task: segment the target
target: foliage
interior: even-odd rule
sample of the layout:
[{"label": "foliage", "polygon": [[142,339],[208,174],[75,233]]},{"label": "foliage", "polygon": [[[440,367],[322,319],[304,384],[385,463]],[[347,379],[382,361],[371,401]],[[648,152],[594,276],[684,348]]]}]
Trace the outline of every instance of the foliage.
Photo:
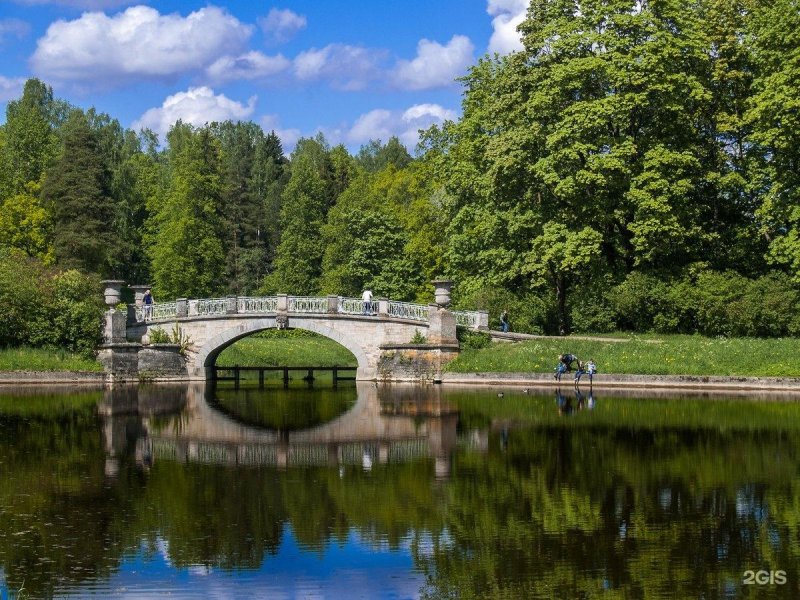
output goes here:
[{"label": "foliage", "polygon": [[478,349],[489,348],[492,344],[491,336],[487,333],[483,332],[476,332],[464,327],[457,327],[457,338],[462,349]]},{"label": "foliage", "polygon": [[410,341],[411,344],[427,344],[427,337],[418,329],[416,329]]},{"label": "foliage", "polygon": [[110,174],[105,156],[101,152],[97,135],[92,131],[85,115],[77,110],[72,112],[66,124],[63,149],[52,169],[48,170],[42,188],[43,201],[53,215],[53,246],[57,260],[64,266],[107,275],[111,274],[109,255],[115,241],[111,226],[114,210],[110,186]]},{"label": "foliage", "polygon": [[0,323],[0,345],[5,347],[23,345],[61,349],[91,357],[101,339],[101,322],[103,303],[99,278],[82,274],[76,270],[56,271],[46,267],[38,260],[13,253],[0,255],[0,300],[4,308],[4,318]]},{"label": "foliage", "polygon": [[166,344],[171,343],[171,338],[170,334],[166,331],[157,327],[150,330],[148,334],[149,339],[150,343],[155,344]]}]

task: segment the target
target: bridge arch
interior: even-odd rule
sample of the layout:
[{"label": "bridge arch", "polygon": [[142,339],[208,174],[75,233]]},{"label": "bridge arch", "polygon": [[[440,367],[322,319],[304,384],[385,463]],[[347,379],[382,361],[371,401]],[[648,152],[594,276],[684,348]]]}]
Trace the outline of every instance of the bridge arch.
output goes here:
[{"label": "bridge arch", "polygon": [[[275,317],[245,321],[229,328],[208,339],[198,350],[194,362],[196,369],[204,375],[208,375],[209,371],[214,365],[217,358],[223,350],[237,341],[256,332],[278,327]],[[292,319],[291,328],[304,330],[313,332],[335,341],[344,347],[355,356],[358,366],[357,377],[362,378],[374,378],[374,368],[370,363],[369,358],[359,342],[354,336],[347,334],[314,320]]]}]

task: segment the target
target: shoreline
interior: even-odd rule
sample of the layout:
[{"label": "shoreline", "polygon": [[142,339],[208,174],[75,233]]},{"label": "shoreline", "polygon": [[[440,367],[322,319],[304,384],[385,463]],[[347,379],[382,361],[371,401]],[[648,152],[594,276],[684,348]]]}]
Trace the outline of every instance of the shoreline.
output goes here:
[{"label": "shoreline", "polygon": [[[763,377],[747,376],[604,374],[597,374],[593,381],[593,388],[609,388],[665,390],[771,391],[800,393],[800,377]],[[459,373],[445,372],[433,382],[444,385],[507,386],[530,386],[552,388],[574,386],[572,374],[566,374],[559,383],[554,380],[552,373],[524,373],[502,372]],[[99,385],[110,384],[104,372],[72,371],[0,371],[0,386],[39,384],[80,384]],[[191,381],[187,378],[156,378],[145,383],[174,383]],[[581,379],[581,388],[589,388],[588,376]],[[412,380],[393,380],[386,383],[416,383]]]},{"label": "shoreline", "polygon": [[[650,389],[744,391],[779,391],[800,393],[800,378],[788,377],[723,376],[715,375],[651,375],[629,374],[595,374],[592,386],[596,388]],[[552,373],[504,373],[500,372],[462,373],[444,372],[441,378],[441,384],[466,385],[501,385],[520,386],[525,385],[554,388],[567,386],[574,387],[572,374],[565,374],[560,383],[555,380]],[[581,379],[580,388],[588,388],[590,383],[587,375]]]}]

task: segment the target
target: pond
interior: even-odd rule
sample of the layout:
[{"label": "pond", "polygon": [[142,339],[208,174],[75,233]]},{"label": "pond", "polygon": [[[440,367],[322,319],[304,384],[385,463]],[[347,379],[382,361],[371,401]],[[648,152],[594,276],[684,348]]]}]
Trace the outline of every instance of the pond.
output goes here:
[{"label": "pond", "polygon": [[496,389],[483,388],[388,386],[360,383],[333,388],[279,387],[233,389],[200,385],[119,387],[102,390],[43,388],[0,390],[0,597],[195,598],[677,598],[800,597],[800,402],[788,397],[653,395],[601,391]]}]

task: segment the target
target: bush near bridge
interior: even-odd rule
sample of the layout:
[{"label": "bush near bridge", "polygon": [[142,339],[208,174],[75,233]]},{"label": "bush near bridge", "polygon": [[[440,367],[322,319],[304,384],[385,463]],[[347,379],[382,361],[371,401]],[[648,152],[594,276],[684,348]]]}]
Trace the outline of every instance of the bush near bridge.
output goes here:
[{"label": "bush near bridge", "polygon": [[0,302],[3,312],[0,322],[0,348],[25,346],[77,353],[85,357],[92,357],[95,349],[101,341],[101,327],[103,304],[101,285],[97,276],[83,274],[75,270],[62,271],[48,267],[42,261],[13,252],[0,252]]}]

